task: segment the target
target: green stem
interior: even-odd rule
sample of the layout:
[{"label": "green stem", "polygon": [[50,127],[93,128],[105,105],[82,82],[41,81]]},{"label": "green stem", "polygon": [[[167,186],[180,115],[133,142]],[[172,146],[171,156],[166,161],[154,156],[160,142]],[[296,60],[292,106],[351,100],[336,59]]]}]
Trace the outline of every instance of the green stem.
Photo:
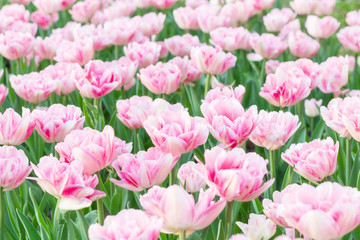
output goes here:
[{"label": "green stem", "polygon": [[265,69],[266,61],[264,58],[262,61],[262,65],[260,75],[260,81],[262,85],[265,81]]},{"label": "green stem", "polygon": [[[97,205],[98,219],[98,223],[102,226],[104,222],[104,209],[102,200],[101,198],[96,200]],[[101,190],[101,185],[100,183],[101,179],[99,171],[97,174],[99,181],[99,183],[97,187],[98,190]]]},{"label": "green stem", "polygon": [[208,73],[206,77],[205,84],[204,95],[204,99],[206,95],[210,88],[210,81],[211,75]]},{"label": "green stem", "polygon": [[118,60],[119,58],[118,54],[119,50],[119,46],[117,45],[115,45],[115,60]]},{"label": "green stem", "polygon": [[226,206],[225,221],[225,226],[224,230],[225,234],[225,239],[227,239],[231,236],[232,232],[232,229],[233,207],[234,202],[233,201],[231,202],[227,202]]},{"label": "green stem", "polygon": [[173,167],[173,168],[170,172],[169,175],[169,186],[172,186],[174,184],[174,180],[175,170],[174,169],[176,167]]},{"label": "green stem", "polygon": [[179,238],[177,239],[181,240],[185,240],[186,238],[186,231],[180,231],[179,236]]},{"label": "green stem", "polygon": [[[274,154],[275,152],[271,150],[269,150],[270,160],[270,178],[272,179],[276,179],[276,172],[275,163]],[[276,186],[276,180],[273,185],[272,185],[270,189],[271,189],[271,193],[273,193]]]},{"label": "green stem", "polygon": [[56,206],[54,213],[53,224],[53,233],[55,237],[55,239],[58,239],[59,237],[59,228],[61,216],[59,206],[60,202],[60,198],[59,200],[58,198]]},{"label": "green stem", "polygon": [[134,129],[134,149],[133,147],[134,151],[134,155],[135,154],[139,151],[138,146],[138,139],[137,135],[138,133],[138,129]]},{"label": "green stem", "polygon": [[355,56],[355,64],[353,74],[352,84],[352,88],[356,88],[358,69],[358,53],[356,53]]},{"label": "green stem", "polygon": [[4,192],[2,187],[0,187],[0,239],[5,239],[5,196],[5,192]]},{"label": "green stem", "polygon": [[297,114],[299,118],[299,120],[301,123],[302,124],[304,123],[303,119],[302,108],[302,101],[296,104],[297,110]]},{"label": "green stem", "polygon": [[349,183],[350,176],[351,160],[352,160],[351,155],[351,139],[346,139],[346,159],[345,176],[345,182],[347,186]]}]

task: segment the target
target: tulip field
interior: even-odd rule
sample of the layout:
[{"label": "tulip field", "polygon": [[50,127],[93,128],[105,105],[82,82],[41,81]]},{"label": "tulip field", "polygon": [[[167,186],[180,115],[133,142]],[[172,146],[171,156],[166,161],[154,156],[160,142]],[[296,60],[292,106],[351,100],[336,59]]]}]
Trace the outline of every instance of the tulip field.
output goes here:
[{"label": "tulip field", "polygon": [[0,240],[232,240],[339,240],[360,240],[360,0],[1,0],[0,5]]}]

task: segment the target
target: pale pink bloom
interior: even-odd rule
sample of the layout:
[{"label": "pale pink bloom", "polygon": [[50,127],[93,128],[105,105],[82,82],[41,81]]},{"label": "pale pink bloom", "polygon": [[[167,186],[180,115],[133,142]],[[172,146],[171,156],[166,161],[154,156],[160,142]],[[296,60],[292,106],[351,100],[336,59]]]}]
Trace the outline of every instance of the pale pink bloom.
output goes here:
[{"label": "pale pink bloom", "polygon": [[145,189],[148,189],[156,185],[160,185],[167,177],[176,163],[177,159],[173,157],[170,153],[164,153],[159,149],[154,147],[149,149],[146,151],[139,151],[136,155],[130,154],[123,154],[116,159],[112,164],[112,167],[116,170],[118,177],[119,175],[120,180],[110,178],[111,182],[120,187],[127,189],[131,191],[139,192]]},{"label": "pale pink bloom", "polygon": [[35,43],[35,39],[30,33],[26,33],[10,31],[6,31],[4,34],[0,34],[0,54],[4,57],[10,60],[15,60],[19,58],[24,57],[30,53],[33,49]]},{"label": "pale pink bloom", "polygon": [[236,61],[237,57],[230,53],[226,53],[221,50],[221,48],[217,47],[215,48],[210,46],[204,45],[206,46],[193,47],[191,50],[191,61],[195,64],[199,71],[210,74],[215,75],[221,75],[225,73],[229,69],[235,66]]},{"label": "pale pink bloom", "polygon": [[149,108],[146,114],[142,115],[139,116],[140,121],[142,121],[142,124],[150,116],[165,115],[167,114],[163,114],[168,111],[171,112],[175,112],[179,111],[179,112],[183,111],[187,112],[188,111],[181,103],[171,104],[165,100],[161,98],[156,98],[152,103]]},{"label": "pale pink bloom", "polygon": [[299,59],[294,62],[294,66],[301,69],[304,73],[304,74],[310,78],[311,82],[310,88],[313,90],[314,89],[318,86],[321,81],[322,77],[321,69],[319,64],[310,60],[311,59],[302,58],[300,59]]},{"label": "pale pink bloom", "polygon": [[271,220],[266,218],[266,216],[264,215],[255,214],[251,213],[249,217],[249,219],[248,224],[247,224],[240,222],[236,222],[236,223],[242,231],[244,235],[253,240],[269,240],[276,232],[276,224]]},{"label": "pale pink bloom", "polygon": [[318,0],[293,0],[290,4],[291,8],[299,15],[309,15],[313,13],[316,6],[316,1]]},{"label": "pale pink bloom", "polygon": [[35,126],[34,122],[33,117],[30,113],[30,110],[26,108],[22,108],[22,117],[11,108],[7,108],[3,114],[0,113],[0,124],[2,127],[0,130],[0,144],[5,145],[19,145],[26,141],[32,133]]},{"label": "pale pink bloom", "polygon": [[185,108],[169,108],[163,111],[162,111],[155,115],[150,115],[143,123],[144,128],[149,135],[154,145],[167,153],[171,153],[174,157],[190,151],[205,143],[208,137],[209,132],[205,120],[199,117],[191,117]]},{"label": "pale pink bloom", "polygon": [[132,61],[128,58],[126,57],[122,57],[118,60],[113,61],[113,63],[118,70],[123,82],[123,84],[118,86],[115,90],[121,90],[121,88],[124,88],[124,90],[128,90],[134,86],[136,82],[134,78],[138,67],[138,63]]},{"label": "pale pink bloom", "polygon": [[322,79],[318,87],[322,92],[327,93],[336,93],[340,91],[342,87],[346,85],[348,83],[349,67],[349,62],[348,57],[338,56],[340,57],[332,57],[328,58],[325,62],[321,63],[320,67],[322,76]]},{"label": "pale pink bloom", "polygon": [[16,21],[28,22],[30,17],[30,12],[26,9],[24,5],[14,4],[7,4],[9,5],[4,5],[0,10],[0,16],[3,17],[11,17],[11,20],[15,22]]},{"label": "pale pink bloom", "polygon": [[153,5],[156,9],[168,9],[172,7],[177,1],[178,0],[151,0],[151,1]]},{"label": "pale pink bloom", "polygon": [[[353,56],[345,55],[348,57],[349,63],[349,71],[352,72],[354,71],[355,67],[355,57]],[[359,57],[358,58],[359,60]],[[359,66],[359,63],[358,64]]]},{"label": "pale pink bloom", "polygon": [[284,26],[281,30],[279,34],[279,37],[284,40],[286,40],[288,39],[288,35],[292,32],[302,31],[301,30],[301,25],[299,19],[295,19]]},{"label": "pale pink bloom", "polygon": [[103,11],[97,11],[97,13],[96,11],[90,21],[92,23],[90,24],[98,25],[102,25],[108,21]]},{"label": "pale pink bloom", "polygon": [[241,103],[243,96],[245,92],[245,87],[241,86],[243,85],[239,85],[235,88],[229,87],[215,88],[209,91],[206,95],[204,101],[203,99],[203,103],[211,103],[214,101],[219,100],[232,99],[232,98],[240,103]]},{"label": "pale pink bloom", "polygon": [[87,63],[92,59],[94,55],[94,51],[93,42],[91,38],[88,38],[84,39],[79,39],[73,42],[66,40],[62,41],[60,45],[57,49],[56,51],[56,55],[53,59],[59,62],[64,62],[77,63],[81,65],[85,65]]},{"label": "pale pink bloom", "polygon": [[32,35],[30,36],[35,36],[38,28],[37,24],[33,23],[18,21],[14,21],[16,22],[13,22],[5,28],[3,28],[3,31],[4,33],[8,31],[12,32],[21,33],[28,33]]},{"label": "pale pink bloom", "polygon": [[226,203],[225,199],[221,199],[216,202],[214,200],[215,196],[215,192],[212,188],[205,191],[201,190],[196,204],[193,195],[187,193],[183,188],[177,185],[172,185],[167,188],[163,188],[156,186],[150,189],[147,193],[140,197],[140,203],[149,215],[162,218],[163,224],[161,232],[168,233],[179,234],[180,231],[186,231],[187,236],[193,232],[205,228],[213,222],[220,214],[225,207]]},{"label": "pale pink bloom", "polygon": [[31,0],[9,0],[9,2],[23,5],[27,5],[30,4]]},{"label": "pale pink bloom", "polygon": [[64,106],[60,104],[52,104],[47,110],[35,109],[33,112],[35,124],[36,124],[35,129],[45,142],[49,143],[58,142],[62,142],[67,134],[76,129],[82,129],[85,119],[84,117],[81,117],[82,113],[81,109],[77,107],[72,105]]},{"label": "pale pink bloom", "polygon": [[3,191],[10,191],[20,186],[25,180],[25,178],[31,173],[32,169],[29,165],[29,161],[23,150],[19,150],[12,146],[2,146],[0,149],[0,170],[1,168],[0,177],[0,185]]},{"label": "pale pink bloom", "polygon": [[127,17],[131,15],[135,12],[136,8],[136,6],[133,1],[119,1],[111,2],[110,0],[111,5],[103,9],[103,12],[105,17],[107,21],[111,21],[115,19],[123,17]]},{"label": "pale pink bloom", "polygon": [[35,104],[39,103],[45,100],[50,96],[52,92],[54,92],[57,86],[56,82],[52,81],[50,77],[37,72],[33,72],[28,74],[22,75],[11,75],[9,80],[12,87],[17,95],[26,101]]},{"label": "pale pink bloom", "polygon": [[213,15],[202,11],[197,13],[197,17],[199,26],[201,30],[205,33],[209,33],[217,28],[222,27],[226,27],[230,26],[230,18],[225,16],[219,15]]},{"label": "pale pink bloom", "polygon": [[102,50],[106,48],[110,45],[112,40],[110,36],[104,29],[102,25],[94,26],[96,25],[90,24],[85,24],[87,25],[80,26],[80,24],[78,28],[74,28],[73,32],[75,41],[77,39],[92,38],[93,42],[93,46],[95,51],[100,50]]},{"label": "pale pink bloom", "polygon": [[209,5],[209,1],[207,0],[185,0],[185,5],[186,7],[190,7],[194,9],[203,5]]},{"label": "pale pink bloom", "polygon": [[252,239],[247,237],[243,234],[234,234],[236,235],[232,235],[229,239],[230,240],[252,240]]},{"label": "pale pink bloom", "polygon": [[[60,11],[64,9],[65,6],[64,5],[63,7],[62,2],[66,2],[67,1],[53,0],[50,1],[46,0],[32,0],[32,3],[36,6],[38,10],[46,14],[52,14]],[[71,1],[70,5],[68,5],[65,7],[68,7],[76,0],[71,0]]]},{"label": "pale pink bloom", "polygon": [[178,7],[180,8],[176,8],[173,12],[174,19],[179,28],[183,29],[184,30],[195,30],[199,29],[199,26],[197,18],[197,11],[189,7]]},{"label": "pale pink bloom", "polygon": [[230,85],[226,85],[217,80],[215,76],[211,76],[211,88],[214,89],[218,88],[221,89],[225,88],[229,88],[233,87],[233,86],[235,82],[231,83]]},{"label": "pale pink bloom", "polygon": [[294,33],[293,32],[289,33],[288,39],[288,43],[289,49],[292,55],[293,55],[300,58],[310,58],[316,55],[320,48],[320,43],[306,34],[300,31],[298,31]]},{"label": "pale pink bloom", "polygon": [[52,24],[58,21],[59,17],[58,13],[54,13],[51,15],[46,14],[41,12],[42,11],[37,10],[37,11],[31,13],[31,21],[35,23],[44,30],[48,29]]},{"label": "pale pink bloom", "polygon": [[205,189],[206,185],[207,185],[206,180],[204,177],[207,174],[206,169],[203,168],[201,164],[190,161],[184,164],[182,164],[178,171],[178,172],[177,176],[180,182],[180,185],[185,188],[187,192],[189,192],[193,193],[198,192],[202,189]]},{"label": "pale pink bloom", "polygon": [[356,25],[360,25],[360,10],[353,10],[355,11],[351,11],[347,13],[346,18],[346,23],[351,26]]},{"label": "pale pink bloom", "polygon": [[319,108],[320,108],[322,103],[322,99],[321,99],[317,101],[317,100],[313,98],[313,99],[307,100],[306,99],[304,104],[305,108],[305,112],[306,116],[311,117],[317,117],[319,114]]},{"label": "pale pink bloom", "polygon": [[103,227],[97,223],[90,225],[88,234],[90,240],[115,240],[119,239],[124,240],[156,240],[158,239],[162,224],[162,220],[155,216],[149,216],[144,212],[140,210],[130,209],[125,209],[120,211],[117,215],[113,216],[106,216]]},{"label": "pale pink bloom", "polygon": [[260,54],[254,53],[248,53],[247,55],[247,59],[251,62],[259,62],[263,60],[264,59]]},{"label": "pale pink bloom", "polygon": [[267,62],[266,60],[265,70],[267,74],[271,74],[272,73],[274,74],[279,66],[280,66],[280,62],[277,60],[268,60]]},{"label": "pale pink bloom", "polygon": [[286,8],[280,9],[275,8],[269,13],[263,17],[263,21],[267,31],[270,32],[280,32],[282,28],[296,17],[296,15],[290,8]]},{"label": "pale pink bloom", "polygon": [[255,35],[251,38],[250,43],[250,44],[255,52],[260,55],[264,58],[271,59],[275,58],[282,54],[287,48],[287,43],[283,42],[281,38],[276,36],[272,34],[265,33],[260,36]]},{"label": "pale pink bloom", "polygon": [[134,24],[130,19],[126,18],[120,18],[118,19],[113,19],[115,20],[105,22],[104,27],[105,34],[107,35],[111,43],[115,45],[125,45],[131,42],[133,42],[139,40],[142,36],[138,29],[134,26]]},{"label": "pale pink bloom", "polygon": [[253,1],[253,6],[255,11],[261,11],[266,10],[270,8],[271,8],[275,1],[276,0],[253,0],[252,3]]},{"label": "pale pink bloom", "polygon": [[221,27],[214,30],[209,33],[211,37],[210,41],[213,45],[218,46],[225,50],[229,51],[233,51],[238,49],[247,50],[251,50],[250,41],[252,34],[246,29],[242,27],[234,28],[225,28]]},{"label": "pale pink bloom", "polygon": [[141,31],[143,35],[150,36],[159,34],[162,30],[163,29],[166,16],[162,13],[157,14],[153,12],[151,12],[146,14],[141,17],[136,18],[135,24],[137,28]]},{"label": "pale pink bloom", "polygon": [[332,14],[334,10],[336,2],[336,0],[316,0],[315,6],[314,13],[315,14],[319,16],[328,15]]},{"label": "pale pink bloom", "polygon": [[251,1],[237,1],[233,3],[228,3],[223,6],[219,14],[220,15],[228,18],[230,22],[230,26],[236,27],[240,24],[245,24],[252,15],[253,15],[254,11],[254,7]]},{"label": "pale pink bloom", "polygon": [[326,177],[331,175],[335,172],[337,164],[337,159],[339,147],[339,141],[335,144],[331,137],[329,137],[325,140],[317,139],[309,143],[292,144],[281,156],[282,160],[283,160],[293,167],[294,167],[294,171],[311,181],[316,182],[323,180]]},{"label": "pale pink bloom", "polygon": [[360,26],[356,25],[354,26],[350,26],[343,28],[338,32],[337,37],[340,42],[344,48],[351,51],[355,53],[359,53],[360,51],[360,40],[359,42],[360,34]]},{"label": "pale pink bloom", "polygon": [[59,208],[63,210],[77,210],[91,206],[92,202],[107,195],[105,193],[94,189],[98,183],[98,179],[96,175],[92,176],[86,175],[83,174],[83,168],[82,163],[77,161],[70,163],[62,162],[51,155],[49,156],[45,156],[41,158],[39,164],[36,166],[32,164],[32,167],[37,178],[29,178],[37,181],[43,191],[45,191],[59,199]]},{"label": "pale pink bloom", "polygon": [[342,112],[342,120],[344,125],[349,133],[356,141],[360,141],[359,127],[359,110],[358,101],[360,101],[360,97],[346,97],[343,101],[342,108],[344,109]]},{"label": "pale pink bloom", "polygon": [[61,5],[60,9],[61,11],[65,10],[71,6],[76,0],[63,0],[61,1]]},{"label": "pale pink bloom", "polygon": [[168,56],[169,52],[164,42],[162,41],[157,41],[156,43],[161,46],[160,54],[160,58],[166,58]]},{"label": "pale pink bloom", "polygon": [[83,23],[88,23],[95,13],[97,11],[100,9],[100,0],[83,0],[85,1],[80,1],[73,5],[69,12],[71,15],[73,20]]},{"label": "pale pink bloom", "polygon": [[215,147],[210,150],[205,150],[205,163],[204,167],[207,171],[207,182],[210,188],[216,189],[216,194],[230,202],[232,201],[247,202],[257,198],[267,189],[272,185],[275,179],[272,179],[264,184],[263,179],[268,172],[267,168],[268,160],[264,160],[261,156],[255,153],[246,153],[242,148],[235,148],[229,151],[219,147]]},{"label": "pale pink bloom", "polygon": [[143,9],[147,9],[151,7],[152,5],[152,1],[150,0],[134,0],[135,4],[136,4],[137,8]]},{"label": "pale pink bloom", "polygon": [[193,36],[190,34],[185,34],[181,36],[175,36],[165,39],[164,43],[167,48],[172,55],[182,57],[186,56],[190,56],[191,48],[193,47],[200,46],[200,41],[198,37],[199,36]]},{"label": "pale pink bloom", "polygon": [[191,84],[191,83],[196,81],[200,79],[203,74],[203,73],[198,70],[195,64],[191,61],[190,61],[188,65],[187,73],[187,77],[181,82],[184,84]]},{"label": "pale pink bloom", "polygon": [[52,60],[56,56],[56,52],[58,45],[60,45],[63,39],[56,35],[51,35],[48,37],[42,38],[37,36],[34,47],[34,51],[38,54],[44,59],[48,59]]},{"label": "pale pink bloom", "polygon": [[272,151],[277,149],[284,145],[300,126],[299,119],[297,115],[293,115],[289,112],[266,112],[261,110],[259,114],[260,122],[250,136],[250,140],[256,145],[267,149]]},{"label": "pale pink bloom", "polygon": [[128,99],[118,100],[116,104],[117,111],[117,115],[116,115],[123,124],[127,127],[131,129],[135,129],[140,128],[144,125],[142,125],[142,120],[147,118],[151,104],[153,102],[151,98],[147,96],[139,96],[135,95]]},{"label": "pale pink bloom", "polygon": [[[0,84],[0,105],[3,104],[8,94],[9,90],[4,84]],[[2,74],[2,72],[0,75],[0,79]]]},{"label": "pale pink bloom", "polygon": [[339,27],[340,26],[340,22],[339,22],[334,18],[330,16],[328,16],[321,18],[320,18],[316,16],[312,15],[307,17],[305,24],[307,31],[312,37],[317,38],[325,39],[328,38],[334,34]]},{"label": "pale pink bloom", "polygon": [[168,61],[168,63],[171,63],[177,65],[178,69],[179,68],[181,75],[180,79],[180,83],[186,83],[188,73],[189,65],[190,63],[191,65],[191,61],[189,61],[189,57],[187,56],[183,57],[185,58],[177,57],[176,57]]},{"label": "pale pink bloom", "polygon": [[133,61],[138,61],[139,65],[139,68],[144,68],[152,64],[154,64],[158,61],[159,55],[160,57],[161,46],[154,42],[146,42],[142,44],[140,44],[133,42],[135,43],[131,43],[127,46],[124,49],[125,56],[132,60]]},{"label": "pale pink bloom", "polygon": [[282,216],[290,227],[295,228],[302,234],[310,238],[328,240],[341,238],[354,229],[360,224],[360,192],[355,188],[339,185],[338,183],[324,182],[316,187],[306,184],[299,185],[293,184],[286,187],[281,193],[277,192],[274,193],[274,200],[276,194],[280,203],[273,203],[267,199],[269,206],[276,205],[277,215]]},{"label": "pale pink bloom", "polygon": [[59,153],[62,161],[69,163],[76,161],[77,162],[81,162],[84,166],[83,173],[88,175],[96,173],[112,163],[120,154],[131,152],[131,144],[127,144],[123,141],[115,136],[113,128],[107,124],[102,132],[87,127],[82,130],[75,130],[66,136],[64,142],[59,143],[55,146],[55,150]]},{"label": "pale pink bloom", "polygon": [[347,94],[351,97],[356,97],[354,96],[359,97],[360,97],[360,90],[352,90]]},{"label": "pale pink bloom", "polygon": [[151,65],[145,68],[140,70],[138,77],[142,84],[150,91],[155,94],[170,94],[174,92],[178,89],[181,76],[181,73],[177,65],[172,63],[165,63],[159,62],[155,65]]},{"label": "pale pink bloom", "polygon": [[275,74],[270,74],[266,76],[266,81],[261,89],[259,95],[265,99],[271,104],[278,107],[283,107],[292,106],[296,104],[304,99],[310,94],[311,90],[311,81],[309,77],[299,68],[295,66],[290,62],[286,64],[281,64],[277,69]]}]

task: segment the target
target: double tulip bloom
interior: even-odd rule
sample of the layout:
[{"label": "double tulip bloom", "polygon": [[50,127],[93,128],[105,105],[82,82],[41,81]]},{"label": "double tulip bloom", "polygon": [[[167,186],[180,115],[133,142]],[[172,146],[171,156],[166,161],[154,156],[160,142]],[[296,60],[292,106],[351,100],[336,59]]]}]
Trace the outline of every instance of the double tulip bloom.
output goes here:
[{"label": "double tulip bloom", "polygon": [[320,19],[319,17],[315,16],[311,15],[313,16],[308,16],[306,20],[305,26],[308,32],[311,36],[315,38],[326,39],[333,35],[336,31],[339,28],[340,24],[336,19],[330,16],[327,16]]},{"label": "double tulip bloom", "polygon": [[160,56],[160,54],[161,46],[156,43],[152,42],[146,42],[142,44],[137,43],[133,42],[135,43],[131,43],[127,46],[124,49],[125,56],[132,60],[133,61],[137,61],[139,65],[139,68],[144,68],[152,64],[155,64],[158,60]]},{"label": "double tulip bloom", "polygon": [[200,41],[198,37],[199,36],[193,36],[190,34],[185,34],[181,36],[175,36],[165,39],[164,43],[166,47],[172,55],[182,57],[186,56],[190,56],[192,46],[193,47],[195,47],[200,45]]},{"label": "double tulip bloom", "polygon": [[227,51],[233,51],[238,49],[247,50],[251,50],[250,41],[252,34],[246,29],[242,27],[234,28],[228,28],[222,27],[214,30],[210,32],[210,36],[211,36],[210,42],[216,46],[218,46],[222,49],[226,50]]},{"label": "double tulip bloom", "polygon": [[335,95],[342,91],[340,89],[348,83],[349,73],[349,59],[347,56],[343,57],[342,55],[338,57],[332,57],[328,58],[325,62],[321,63],[320,67],[322,79],[318,87],[322,92],[327,93],[334,93]]},{"label": "double tulip bloom", "polygon": [[289,49],[292,55],[302,58],[310,58],[316,55],[320,48],[320,46],[319,42],[313,39],[306,34],[300,31],[296,31],[298,32],[291,32],[288,37],[288,41]]},{"label": "double tulip bloom", "polygon": [[269,13],[265,16],[263,18],[264,24],[268,32],[280,32],[282,28],[296,17],[296,15],[291,9],[287,8],[279,9],[275,8]]},{"label": "double tulip bloom", "polygon": [[4,57],[10,60],[14,60],[25,57],[26,56],[32,51],[35,43],[35,39],[30,33],[26,33],[11,31],[6,31],[5,33],[1,34],[0,35],[0,54]]},{"label": "double tulip bloom", "polygon": [[256,35],[251,38],[250,43],[250,44],[252,48],[255,52],[256,53],[267,59],[272,59],[277,57],[283,53],[287,48],[287,43],[283,42],[281,38],[276,36],[272,34],[265,33],[260,36]]},{"label": "double tulip bloom", "polygon": [[198,192],[202,189],[205,189],[206,185],[207,185],[206,180],[204,177],[207,173],[200,163],[195,163],[191,161],[184,164],[182,164],[178,171],[177,177],[178,177],[181,186],[185,187],[186,191],[191,193]]}]

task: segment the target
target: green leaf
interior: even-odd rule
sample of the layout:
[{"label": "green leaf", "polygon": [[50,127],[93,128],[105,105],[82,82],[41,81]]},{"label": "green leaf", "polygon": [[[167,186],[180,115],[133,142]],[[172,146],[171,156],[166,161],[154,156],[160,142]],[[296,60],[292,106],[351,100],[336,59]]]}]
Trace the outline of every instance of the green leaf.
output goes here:
[{"label": "green leaf", "polygon": [[76,211],[77,217],[77,224],[80,230],[82,238],[82,240],[87,240],[88,238],[88,231],[89,225],[86,219],[80,209]]},{"label": "green leaf", "polygon": [[313,132],[311,129],[312,132],[311,133],[311,140],[322,138],[325,126],[325,122],[321,120],[320,120],[316,126]]},{"label": "green leaf", "polygon": [[24,227],[28,237],[31,240],[37,240],[41,239],[40,236],[37,231],[33,225],[29,220],[22,212],[17,209],[17,214],[20,219],[20,220]]}]

